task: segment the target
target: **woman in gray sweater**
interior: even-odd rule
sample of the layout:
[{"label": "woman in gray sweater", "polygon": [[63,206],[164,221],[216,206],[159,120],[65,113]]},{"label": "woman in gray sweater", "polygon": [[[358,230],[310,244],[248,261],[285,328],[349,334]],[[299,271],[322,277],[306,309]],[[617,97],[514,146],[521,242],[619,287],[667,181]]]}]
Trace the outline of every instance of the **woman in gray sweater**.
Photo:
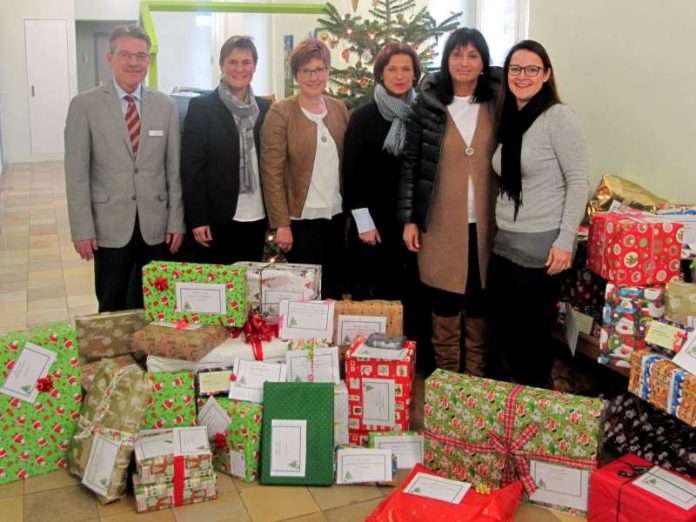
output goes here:
[{"label": "woman in gray sweater", "polygon": [[515,45],[509,52],[504,65],[504,77],[499,99],[497,134],[499,144],[491,162],[499,180],[499,194],[496,207],[497,229],[489,271],[489,289],[492,302],[492,315],[490,323],[493,344],[503,359],[512,379],[523,384],[544,387],[548,385],[553,358],[551,334],[561,282],[559,274],[571,266],[575,248],[576,233],[584,212],[588,190],[586,145],[577,118],[571,109],[560,102],[550,60],[546,51],[537,41],[525,40]]}]

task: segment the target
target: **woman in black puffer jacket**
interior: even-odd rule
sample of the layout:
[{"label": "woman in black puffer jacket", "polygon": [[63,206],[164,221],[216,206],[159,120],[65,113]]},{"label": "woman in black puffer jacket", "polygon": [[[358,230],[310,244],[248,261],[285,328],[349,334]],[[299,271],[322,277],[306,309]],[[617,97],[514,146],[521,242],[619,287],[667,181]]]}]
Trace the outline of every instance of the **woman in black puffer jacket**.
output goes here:
[{"label": "woman in black puffer jacket", "polygon": [[399,191],[398,214],[404,225],[404,240],[408,249],[417,253],[420,276],[429,296],[432,315],[432,340],[437,367],[460,372],[462,311],[465,316],[465,367],[468,372],[480,376],[486,374],[487,354],[484,289],[494,227],[495,178],[491,170],[491,157],[495,146],[492,103],[494,97],[488,47],[482,34],[476,29],[462,28],[452,33],[446,43],[439,72],[425,78],[407,123],[407,132]]}]

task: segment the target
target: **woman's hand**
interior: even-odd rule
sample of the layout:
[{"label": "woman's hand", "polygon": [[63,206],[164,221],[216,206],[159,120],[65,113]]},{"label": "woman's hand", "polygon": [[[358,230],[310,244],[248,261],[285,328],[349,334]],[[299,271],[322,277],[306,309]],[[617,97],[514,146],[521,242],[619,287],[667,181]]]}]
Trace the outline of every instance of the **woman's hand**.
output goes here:
[{"label": "woman's hand", "polygon": [[288,225],[287,227],[278,227],[276,230],[276,236],[275,240],[279,247],[283,252],[287,252],[292,249],[293,241],[293,237],[291,229]]},{"label": "woman's hand", "polygon": [[420,247],[419,232],[418,226],[414,223],[409,223],[404,225],[403,238],[404,241],[408,250],[412,252],[418,252]]},{"label": "woman's hand", "polygon": [[213,240],[210,228],[208,225],[203,225],[192,229],[193,235],[196,242],[202,246],[207,248],[209,245],[208,243]]},{"label": "woman's hand", "polygon": [[377,229],[376,228],[366,232],[360,233],[359,236],[360,240],[364,243],[371,246],[375,246],[377,244],[382,242],[381,237]]},{"label": "woman's hand", "polygon": [[550,249],[548,257],[544,265],[548,267],[547,274],[551,275],[555,275],[569,268],[570,268],[572,260],[572,252],[554,246]]}]

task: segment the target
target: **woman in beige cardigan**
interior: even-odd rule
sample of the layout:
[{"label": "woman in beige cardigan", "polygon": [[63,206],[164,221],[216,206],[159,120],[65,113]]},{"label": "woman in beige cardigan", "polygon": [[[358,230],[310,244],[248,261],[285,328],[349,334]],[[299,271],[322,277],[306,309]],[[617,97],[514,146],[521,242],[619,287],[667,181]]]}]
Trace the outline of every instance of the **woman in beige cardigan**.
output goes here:
[{"label": "woman in beige cardigan", "polygon": [[261,177],[270,228],[276,229],[276,241],[290,263],[321,264],[323,269],[322,284],[322,297],[341,298],[339,268],[341,261],[345,226],[342,211],[341,180],[340,174],[345,130],[348,122],[348,111],[342,102],[324,94],[329,75],[330,53],[326,45],[314,38],[299,43],[290,56],[290,67],[299,87],[299,93],[273,105],[266,116],[261,134]]}]

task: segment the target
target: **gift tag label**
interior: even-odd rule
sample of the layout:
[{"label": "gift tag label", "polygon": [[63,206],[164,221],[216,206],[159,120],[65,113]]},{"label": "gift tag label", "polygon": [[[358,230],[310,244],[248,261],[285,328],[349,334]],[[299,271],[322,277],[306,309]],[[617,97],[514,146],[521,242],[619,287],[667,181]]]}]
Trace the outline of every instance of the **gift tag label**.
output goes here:
[{"label": "gift tag label", "polygon": [[115,468],[119,450],[119,444],[103,437],[95,434],[86,466],[83,475],[82,482],[85,486],[99,494],[107,496],[111,480],[111,476]]},{"label": "gift tag label", "polygon": [[307,420],[295,420],[273,419],[271,426],[271,455],[270,476],[277,477],[305,477],[306,471],[307,445]]},{"label": "gift tag label", "polygon": [[589,475],[587,470],[578,469],[532,460],[530,460],[530,473],[538,488],[529,498],[534,501],[559,505],[573,509],[587,511],[588,497]]},{"label": "gift tag label", "polygon": [[406,493],[442,501],[454,504],[459,504],[471,487],[471,483],[457,481],[419,472],[413,478],[406,486],[403,491]]},{"label": "gift tag label", "polygon": [[645,340],[648,343],[654,345],[673,351],[679,351],[684,343],[687,336],[687,331],[678,327],[655,320],[650,322]]},{"label": "gift tag label", "polygon": [[171,455],[174,454],[174,449],[171,430],[167,430],[162,433],[157,433],[157,429],[150,432],[139,432],[139,436],[135,443],[135,453],[137,462],[146,459],[161,456]]},{"label": "gift tag label", "polygon": [[392,451],[387,449],[348,448],[337,449],[336,456],[336,484],[343,484],[360,483],[371,482],[390,482],[392,479]]},{"label": "gift tag label", "polygon": [[689,510],[696,506],[696,485],[673,473],[656,466],[634,481],[633,484],[676,505],[685,510]]},{"label": "gift tag label", "polygon": [[226,315],[226,284],[182,282],[175,284],[176,292],[176,312],[194,312],[204,314],[217,314]]},{"label": "gift tag label", "polygon": [[363,423],[367,425],[394,427],[395,423],[395,381],[392,379],[374,379],[362,378]]},{"label": "gift tag label", "polygon": [[393,435],[385,434],[374,437],[374,444],[375,448],[391,449],[396,456],[397,460],[397,467],[400,469],[411,469],[417,464],[422,464],[424,459],[424,439],[422,435]]},{"label": "gift tag label", "polygon": [[340,380],[338,347],[330,347],[328,348],[316,348],[310,351],[311,356],[308,356],[307,350],[295,350],[286,352],[287,378],[288,382],[327,382],[338,384]]},{"label": "gift tag label", "polygon": [[357,336],[361,335],[366,338],[373,333],[386,333],[386,317],[382,316],[366,316],[344,315],[339,315],[338,320],[336,342],[339,344],[351,344]]},{"label": "gift tag label", "polygon": [[576,310],[572,309],[571,312],[573,316],[578,329],[582,333],[587,335],[591,335],[594,320],[591,316],[584,314]]},{"label": "gift tag label", "polygon": [[279,321],[279,337],[283,339],[333,338],[334,301],[288,301],[284,300],[280,302]]},{"label": "gift tag label", "polygon": [[245,456],[243,452],[239,451],[230,450],[229,455],[229,460],[230,474],[239,478],[244,479],[246,478],[246,469]]},{"label": "gift tag label", "polygon": [[57,357],[55,353],[33,343],[26,343],[19,356],[16,360],[12,362],[11,370],[4,384],[0,389],[0,393],[2,393],[33,404],[39,392],[37,388],[38,380],[46,377],[48,374]]},{"label": "gift tag label", "polygon": [[258,361],[252,361],[240,359],[236,359],[233,368],[233,380],[231,381],[228,395],[230,399],[249,401],[259,403],[263,403],[263,387],[265,382],[286,382],[287,364],[269,363]]},{"label": "gift tag label", "polygon": [[210,371],[200,372],[197,374],[198,378],[199,392],[200,395],[227,395],[229,392],[232,370],[218,370],[214,371]]},{"label": "gift tag label", "polygon": [[172,432],[174,451],[176,455],[197,455],[210,453],[210,449],[207,430],[206,426],[198,426],[200,427],[174,428]]},{"label": "gift tag label", "polygon": [[210,397],[199,411],[198,418],[199,425],[207,427],[208,435],[212,438],[218,433],[224,433],[231,422],[231,418],[214,397]]}]

